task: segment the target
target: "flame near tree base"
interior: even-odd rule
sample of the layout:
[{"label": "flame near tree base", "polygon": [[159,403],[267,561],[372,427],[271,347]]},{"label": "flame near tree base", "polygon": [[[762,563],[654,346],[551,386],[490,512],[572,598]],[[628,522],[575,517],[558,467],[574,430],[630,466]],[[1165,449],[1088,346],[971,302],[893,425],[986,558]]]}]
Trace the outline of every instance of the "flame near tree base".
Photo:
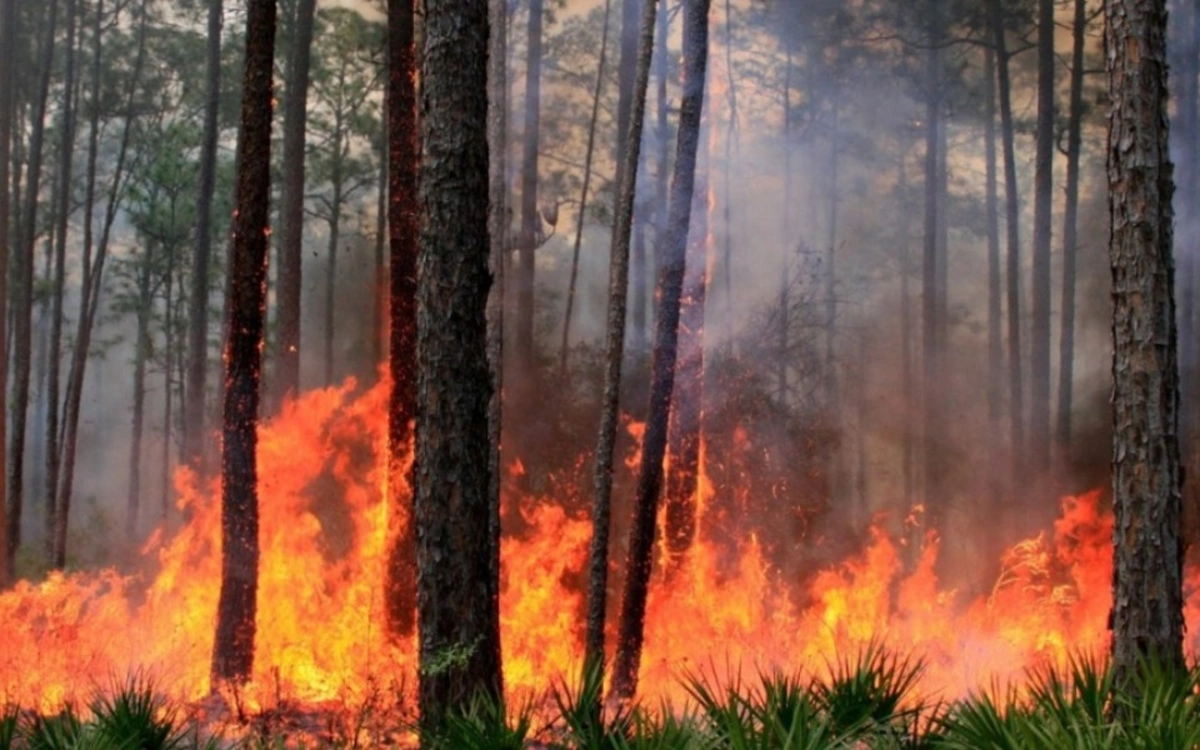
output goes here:
[{"label": "flame near tree base", "polygon": [[[1064,663],[1072,652],[1105,650],[1111,593],[1111,517],[1100,511],[1100,492],[1066,498],[1052,540],[1032,539],[1011,549],[992,595],[970,601],[940,588],[934,572],[936,547],[927,549],[911,573],[905,572],[899,547],[880,530],[861,553],[802,581],[786,581],[770,569],[755,541],[745,544],[733,575],[718,560],[729,553],[701,540],[670,587],[652,586],[641,680],[642,697],[683,700],[679,678],[689,670],[724,677],[733,669],[823,670],[838,657],[877,641],[925,660],[924,692],[954,698],[1043,663]],[[360,393],[352,383],[308,393],[260,428],[259,491],[262,549],[254,678],[243,699],[261,709],[280,701],[358,705],[380,690],[410,690],[416,683],[416,648],[412,638],[395,644],[385,634],[383,587],[389,519],[383,502],[387,385]],[[181,470],[175,483],[188,523],[169,540],[151,539],[145,555],[159,557],[147,582],[108,571],[53,575],[39,584],[23,582],[0,596],[4,647],[0,652],[0,700],[47,712],[84,700],[93,689],[138,669],[154,678],[157,687],[180,701],[199,701],[209,694],[209,670],[221,564],[219,484],[198,487],[192,474]],[[543,695],[554,679],[576,675],[582,657],[583,592],[566,583],[586,564],[589,522],[571,517],[551,500],[508,496],[505,502],[518,504],[530,529],[521,538],[504,540],[501,611],[506,686],[517,694]],[[1200,622],[1200,597],[1190,597],[1185,611],[1190,633]],[[1189,570],[1189,594],[1198,575]]]}]

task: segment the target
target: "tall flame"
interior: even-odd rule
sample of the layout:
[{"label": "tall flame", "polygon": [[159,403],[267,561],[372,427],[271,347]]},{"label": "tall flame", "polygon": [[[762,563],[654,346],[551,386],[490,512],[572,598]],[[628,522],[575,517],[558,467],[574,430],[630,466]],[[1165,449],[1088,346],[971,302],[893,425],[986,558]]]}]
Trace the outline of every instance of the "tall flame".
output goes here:
[{"label": "tall flame", "polygon": [[[641,685],[646,697],[683,698],[678,680],[685,671],[772,668],[822,670],[833,658],[873,641],[914,652],[928,663],[924,688],[948,698],[1044,662],[1061,662],[1073,651],[1106,648],[1105,620],[1110,604],[1112,523],[1096,492],[1066,499],[1052,535],[1017,544],[1005,557],[1002,575],[988,595],[969,600],[939,586],[934,571],[936,544],[928,545],[914,569],[906,572],[898,544],[878,529],[860,554],[794,579],[773,568],[753,535],[729,551],[701,535],[672,586],[651,590]],[[263,707],[279,700],[355,704],[381,689],[396,691],[415,682],[416,658],[414,641],[391,642],[384,630],[384,574],[389,522],[382,494],[387,385],[360,392],[350,383],[306,394],[260,428],[261,561],[255,670],[245,699]],[[138,668],[149,671],[163,690],[184,701],[206,697],[220,569],[219,485],[198,486],[193,475],[181,470],[175,484],[187,522],[174,537],[147,545],[147,580],[106,571],[52,575],[41,583],[23,582],[0,596],[0,620],[6,646],[0,653],[0,698],[48,712],[87,696],[93,687]],[[583,594],[577,578],[584,566],[590,529],[585,519],[570,515],[552,498],[519,497],[510,491],[504,501],[517,506],[530,530],[503,543],[502,622],[506,685],[520,693],[542,695],[555,677],[569,677],[581,661]],[[1190,596],[1186,615],[1192,633],[1200,621],[1200,599]]]}]

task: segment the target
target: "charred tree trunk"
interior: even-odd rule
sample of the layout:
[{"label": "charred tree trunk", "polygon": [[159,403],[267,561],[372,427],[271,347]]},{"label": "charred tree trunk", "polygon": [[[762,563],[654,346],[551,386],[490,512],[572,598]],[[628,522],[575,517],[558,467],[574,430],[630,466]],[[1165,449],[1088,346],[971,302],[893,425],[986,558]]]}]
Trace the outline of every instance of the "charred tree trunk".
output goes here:
[{"label": "charred tree trunk", "polygon": [[1030,470],[1040,472],[1047,471],[1050,461],[1050,420],[1051,278],[1050,259],[1054,138],[1055,61],[1054,38],[1054,0],[1039,0],[1038,43],[1038,83],[1035,170],[1035,210],[1032,254],[1033,281],[1031,336],[1031,372]]},{"label": "charred tree trunk", "polygon": [[708,234],[710,230],[707,180],[712,177],[707,169],[706,174],[695,182],[685,271],[680,302],[677,366],[669,426],[668,451],[670,467],[664,492],[665,514],[664,536],[669,559],[669,576],[680,568],[695,538],[697,522],[697,494],[699,490],[700,454],[702,435],[705,302],[708,284]]},{"label": "charred tree trunk", "polygon": [[[15,28],[17,17],[15,0],[4,0],[0,5],[0,279],[7,280],[10,249],[10,200],[9,183],[11,159],[12,125],[14,120],[14,72],[16,35]],[[7,415],[8,350],[7,322],[8,300],[8,284],[3,282],[0,286],[0,414]],[[8,527],[4,487],[0,483],[0,550],[6,550]],[[7,419],[0,419],[0,472],[7,466]],[[6,554],[0,557],[0,588],[7,587],[12,577]]]},{"label": "charred tree trunk", "polygon": [[[1075,0],[1069,107],[1067,130],[1067,165],[1063,227],[1062,311],[1057,414],[1057,441],[1064,452],[1069,449],[1072,436],[1071,412],[1073,400],[1076,271],[1078,226],[1079,180],[1082,140],[1084,54],[1086,45],[1087,13],[1087,0]],[[1194,111],[1195,99],[1191,104]]]},{"label": "charred tree trunk", "polygon": [[394,635],[410,635],[415,625],[416,601],[416,528],[412,512],[413,484],[405,459],[412,449],[412,422],[416,414],[417,259],[418,247],[417,185],[419,152],[416,113],[416,63],[413,24],[413,0],[388,0],[388,52],[389,56],[387,129],[388,139],[388,223],[390,264],[389,297],[389,371],[392,382],[388,416],[388,485],[393,518],[399,519],[390,530],[392,538],[388,564],[388,626]]},{"label": "charred tree trunk", "polygon": [[[606,353],[603,397],[593,479],[594,491],[591,520],[593,528],[589,551],[588,607],[585,647],[585,669],[600,669],[604,663],[609,563],[609,539],[611,522],[612,467],[619,413],[619,402],[626,321],[626,301],[628,290],[630,245],[634,211],[635,189],[640,162],[646,99],[654,41],[656,2],[649,0],[644,5],[638,33],[638,59],[628,131],[620,135],[626,142],[623,154],[625,158],[617,193],[615,222],[610,254],[610,270],[606,327]],[[663,1],[661,14],[668,12]]]},{"label": "charred tree trunk", "polygon": [[65,548],[58,545],[61,525],[64,538],[68,520],[67,513],[57,507],[60,461],[60,421],[59,398],[64,298],[66,269],[65,262],[69,215],[72,207],[71,173],[75,138],[75,73],[77,0],[68,0],[66,10],[65,72],[58,191],[51,299],[51,327],[48,357],[46,437],[47,441],[45,502],[47,507],[46,522],[46,539],[50,568],[61,569],[65,566]]},{"label": "charred tree trunk", "polygon": [[421,724],[438,728],[449,711],[463,709],[476,694],[502,697],[497,572],[492,565],[493,533],[499,527],[489,495],[489,404],[493,382],[488,360],[486,306],[490,284],[488,234],[488,6],[484,0],[426,0],[422,79],[420,203],[422,214],[418,263],[416,470],[415,518],[417,526],[420,663],[419,688]]},{"label": "charred tree trunk", "polygon": [[1182,565],[1180,474],[1177,428],[1179,407],[1172,255],[1172,168],[1168,151],[1166,35],[1167,14],[1164,0],[1107,0],[1106,55],[1111,105],[1108,146],[1108,176],[1111,223],[1110,250],[1114,302],[1113,479],[1115,524],[1114,592],[1111,622],[1116,691],[1136,690],[1143,657],[1155,656],[1170,668],[1183,669]]},{"label": "charred tree trunk", "polygon": [[520,381],[527,386],[534,371],[535,261],[541,226],[537,203],[539,146],[540,142],[540,97],[544,0],[529,0],[529,13],[522,171],[520,253],[517,286],[516,355],[522,376]]},{"label": "charred tree trunk", "polygon": [[1011,102],[1010,61],[1000,0],[988,0],[988,13],[996,54],[997,92],[1001,123],[1002,149],[1005,177],[1006,273],[1006,295],[1007,305],[1010,444],[1013,478],[1022,477],[1025,464],[1024,409],[1022,376],[1021,317],[1020,289],[1021,277],[1019,209],[1015,152],[1015,128]]},{"label": "charred tree trunk", "polygon": [[205,445],[206,427],[205,410],[208,361],[208,311],[212,241],[212,201],[215,187],[216,159],[219,134],[219,107],[221,92],[221,53],[222,0],[208,0],[206,59],[206,94],[201,145],[199,157],[200,168],[196,212],[196,227],[191,269],[188,321],[187,381],[185,385],[184,424],[184,455],[187,462],[200,474],[205,473]]},{"label": "charred tree trunk", "polygon": [[[570,328],[574,304],[580,252],[592,171],[595,137],[606,66],[611,4],[611,0],[605,0],[604,21],[592,110],[587,143],[581,195],[575,235],[560,350],[560,371],[565,378],[568,353]],[[637,322],[635,317],[634,326],[637,331]]]},{"label": "charred tree trunk", "polygon": [[278,401],[297,394],[299,390],[301,331],[302,248],[304,223],[305,145],[310,62],[316,0],[297,0],[294,21],[295,34],[288,58],[288,70],[284,90],[283,165],[280,217],[281,242],[278,287],[278,337],[276,382],[271,394]]},{"label": "charred tree trunk", "polygon": [[708,55],[708,13],[711,0],[685,0],[684,9],[682,93],[676,162],[673,180],[668,231],[661,249],[663,266],[660,276],[650,398],[631,532],[612,689],[618,699],[626,701],[635,695],[644,633],[645,608],[652,562],[651,558],[660,493],[670,405],[674,386],[682,287],[686,261],[687,233],[690,219]]},{"label": "charred tree trunk", "polygon": [[270,180],[270,142],[273,98],[272,73],[276,19],[276,0],[249,0],[236,193],[236,204],[230,272],[229,316],[226,341],[222,458],[222,574],[212,666],[213,684],[246,682],[253,667],[259,554],[256,450],[268,255]]}]

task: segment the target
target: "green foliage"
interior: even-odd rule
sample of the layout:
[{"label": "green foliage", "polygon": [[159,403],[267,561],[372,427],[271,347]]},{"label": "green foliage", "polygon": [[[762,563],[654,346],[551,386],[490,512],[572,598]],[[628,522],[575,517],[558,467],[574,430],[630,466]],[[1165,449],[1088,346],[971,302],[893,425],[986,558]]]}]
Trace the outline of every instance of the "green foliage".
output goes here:
[{"label": "green foliage", "polygon": [[0,750],[10,750],[14,745],[15,740],[18,734],[20,716],[18,707],[10,705],[4,707],[0,714]]},{"label": "green foliage", "polygon": [[510,715],[501,701],[486,693],[481,693],[474,696],[464,711],[451,711],[438,729],[422,732],[421,747],[433,750],[522,750],[532,732],[533,714],[532,704],[525,703],[515,713]]},{"label": "green foliage", "polygon": [[95,734],[117,746],[132,746],[144,750],[180,750],[185,747],[185,733],[177,727],[178,712],[172,705],[156,693],[150,680],[145,675],[132,675],[111,693],[101,692],[94,697],[91,706]]}]

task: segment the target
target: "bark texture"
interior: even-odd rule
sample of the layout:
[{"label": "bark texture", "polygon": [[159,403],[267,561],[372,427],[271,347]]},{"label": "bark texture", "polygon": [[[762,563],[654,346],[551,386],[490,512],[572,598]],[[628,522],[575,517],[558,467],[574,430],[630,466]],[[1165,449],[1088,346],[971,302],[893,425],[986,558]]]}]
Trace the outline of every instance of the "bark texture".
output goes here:
[{"label": "bark texture", "polygon": [[711,0],[684,0],[682,93],[675,169],[673,177],[668,228],[660,254],[663,263],[658,286],[659,309],[657,314],[652,366],[650,399],[634,508],[612,689],[619,700],[630,700],[636,692],[644,630],[646,603],[652,564],[651,553],[654,541],[671,400],[675,381],[681,296],[686,262],[686,253],[708,57],[708,13]]},{"label": "bark texture", "polygon": [[1110,246],[1113,304],[1113,381],[1114,603],[1111,619],[1116,690],[1135,689],[1140,659],[1152,653],[1172,667],[1182,667],[1182,556],[1179,447],[1177,433],[1179,408],[1172,247],[1172,167],[1168,150],[1166,36],[1165,0],[1106,0],[1106,60],[1111,108],[1108,141],[1108,173],[1111,226]]},{"label": "bark texture", "polygon": [[488,227],[489,173],[487,135],[488,6],[486,0],[426,0],[421,102],[420,243],[418,266],[416,470],[415,520],[417,525],[419,650],[420,654],[419,698],[422,724],[436,728],[451,709],[463,709],[477,693],[501,694],[498,587],[491,559],[494,508],[489,499],[489,400],[493,389],[487,349],[486,304],[490,285]]},{"label": "bark texture", "polygon": [[261,358],[266,300],[266,274],[268,261],[271,127],[273,91],[272,74],[276,20],[276,0],[249,0],[237,180],[237,195],[230,269],[230,294],[225,359],[222,468],[222,575],[212,667],[213,682],[243,682],[249,678],[253,666],[259,557],[256,448],[261,376]]}]

